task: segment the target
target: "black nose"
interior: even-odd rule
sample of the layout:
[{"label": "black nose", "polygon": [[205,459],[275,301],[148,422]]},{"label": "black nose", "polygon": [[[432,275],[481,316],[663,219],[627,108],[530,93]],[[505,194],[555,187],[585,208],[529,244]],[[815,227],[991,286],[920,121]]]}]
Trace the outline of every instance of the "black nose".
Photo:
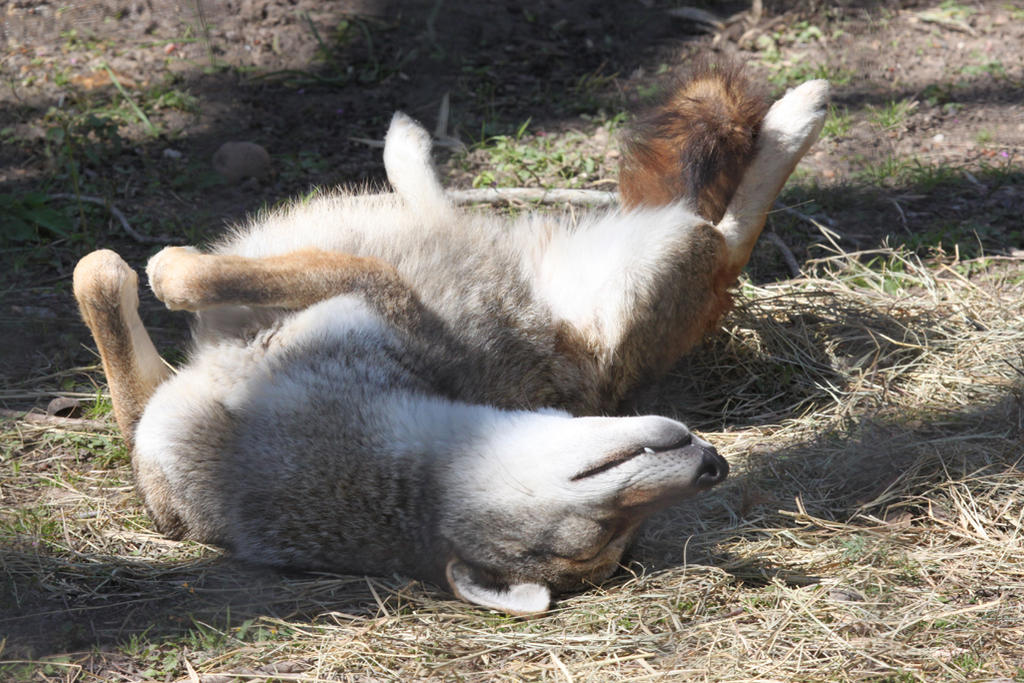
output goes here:
[{"label": "black nose", "polygon": [[702,459],[696,481],[697,485],[702,488],[709,488],[720,483],[726,479],[729,471],[729,463],[712,447],[704,447],[702,450]]}]

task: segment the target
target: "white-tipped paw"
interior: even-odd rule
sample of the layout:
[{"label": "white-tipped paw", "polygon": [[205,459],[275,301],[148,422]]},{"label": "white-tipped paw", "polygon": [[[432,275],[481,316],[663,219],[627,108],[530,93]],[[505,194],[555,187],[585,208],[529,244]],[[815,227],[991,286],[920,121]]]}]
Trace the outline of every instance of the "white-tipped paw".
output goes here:
[{"label": "white-tipped paw", "polygon": [[388,180],[405,203],[417,210],[445,210],[448,205],[448,201],[435,172],[431,158],[432,137],[420,124],[402,112],[395,112],[385,140],[384,161]]},{"label": "white-tipped paw", "polygon": [[429,159],[432,144],[430,134],[415,120],[403,112],[397,110],[393,116],[385,140],[385,156],[389,150],[394,153],[407,155],[414,158]]},{"label": "white-tipped paw", "polygon": [[146,270],[150,286],[156,297],[172,310],[197,310],[196,297],[193,291],[193,284],[202,253],[194,247],[165,247],[148,261]]},{"label": "white-tipped paw", "polygon": [[830,89],[827,80],[813,80],[789,90],[783,97],[773,104],[765,118],[761,134],[766,140],[781,146],[782,150],[791,154],[802,155],[818,137],[825,120]]},{"label": "white-tipped paw", "polygon": [[429,133],[416,121],[402,112],[395,112],[386,136],[383,156],[386,170],[389,180],[399,193],[404,180],[408,177],[414,177],[428,169],[433,174],[430,154],[432,143]]}]

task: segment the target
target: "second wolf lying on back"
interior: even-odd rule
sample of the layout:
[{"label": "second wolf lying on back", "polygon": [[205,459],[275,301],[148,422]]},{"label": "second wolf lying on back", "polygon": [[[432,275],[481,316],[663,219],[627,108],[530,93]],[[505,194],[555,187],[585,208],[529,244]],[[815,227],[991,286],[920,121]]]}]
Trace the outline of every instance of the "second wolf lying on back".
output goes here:
[{"label": "second wolf lying on back", "polygon": [[221,544],[246,561],[347,572],[403,573],[440,583],[468,601],[520,614],[545,610],[552,594],[609,576],[640,523],[655,510],[721,482],[729,467],[713,449],[679,422],[659,417],[577,417],[612,412],[631,391],[666,369],[714,325],[728,305],[727,289],[746,262],[777,192],[821,128],[827,89],[823,81],[804,84],[767,109],[750,96],[738,74],[722,69],[701,72],[655,115],[640,122],[621,171],[623,207],[572,220],[540,214],[511,219],[458,210],[449,203],[430,164],[428,135],[408,117],[396,115],[386,138],[385,164],[395,195],[328,195],[259,218],[205,254],[189,248],[165,248],[147,266],[152,288],[170,308],[196,311],[195,346],[189,363],[170,377],[137,316],[136,275],[114,252],[90,253],[76,267],[74,291],[101,353],[120,427],[132,446],[137,486],[159,528],[167,534]]}]

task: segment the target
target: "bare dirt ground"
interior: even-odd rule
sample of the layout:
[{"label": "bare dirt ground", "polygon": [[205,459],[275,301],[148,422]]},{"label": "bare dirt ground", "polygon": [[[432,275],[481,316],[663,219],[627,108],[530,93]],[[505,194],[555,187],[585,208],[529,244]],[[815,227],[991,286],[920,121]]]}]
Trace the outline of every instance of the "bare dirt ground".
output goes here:
[{"label": "bare dirt ground", "polygon": [[[196,4],[169,0],[9,0],[0,10],[0,405],[6,409],[0,441],[0,661],[0,677],[29,680],[291,680],[419,678],[619,680],[663,676],[888,680],[1024,680],[1019,624],[1024,557],[1020,552],[1020,304],[1024,297],[1024,2],[838,2],[695,3],[721,21],[710,25],[673,0],[525,2],[240,0]],[[322,186],[383,183],[379,141],[394,110],[403,109],[441,133],[437,159],[449,187],[504,185],[614,190],[618,132],[630,110],[656,98],[693,55],[712,53],[746,61],[772,94],[812,77],[833,82],[833,109],[824,134],[787,187],[750,266],[742,291],[748,299],[716,339],[637,405],[684,418],[751,460],[742,484],[648,533],[627,578],[600,594],[570,599],[563,613],[532,626],[461,610],[431,588],[396,580],[266,574],[227,565],[208,549],[167,542],[153,534],[130,489],[125,453],[110,428],[91,340],[73,305],[69,279],[76,260],[95,247],[113,247],[137,268],[166,242],[202,244],[251,213]],[[233,183],[214,168],[213,154],[227,141],[254,141],[270,153],[267,169]],[[952,529],[959,519],[986,553],[1001,542],[1009,571],[960,546],[941,560],[913,554],[935,539],[921,529]],[[141,310],[158,345],[172,359],[182,358],[186,325],[143,291]],[[60,395],[96,402],[83,421],[40,425],[12,417]],[[868,586],[890,582],[930,603],[911,602],[872,621],[866,615],[889,599]],[[898,296],[909,279],[916,293],[962,286],[963,299],[909,303]],[[757,643],[715,676],[711,653],[747,638]],[[826,611],[799,592],[830,572],[843,574],[823,593]],[[916,459],[923,447],[953,456],[977,444],[958,466]],[[694,524],[709,537],[680,552],[679,525]],[[793,281],[784,253],[824,280]],[[969,506],[962,495],[977,480],[987,487],[983,504]],[[796,636],[786,655],[772,651],[804,627],[811,654]],[[876,250],[900,246],[919,260],[889,259]],[[844,526],[857,513],[870,516],[869,532]],[[994,642],[965,622],[975,616],[991,626]],[[841,268],[828,260],[838,251],[854,255]],[[948,629],[947,639],[924,640],[930,629]],[[871,372],[850,373],[872,353]],[[879,530],[900,541],[890,553]]]},{"label": "bare dirt ground", "polygon": [[[379,150],[354,139],[380,139],[392,112],[401,108],[434,127],[443,94],[451,94],[447,131],[467,146],[526,126],[524,142],[548,143],[554,160],[496,180],[504,184],[614,188],[617,116],[654,98],[692,54],[707,52],[712,39],[700,24],[671,16],[674,3],[498,3],[246,1],[201,4],[88,0],[61,3],[14,0],[4,7],[0,187],[5,195],[76,193],[95,196],[117,208],[146,236],[196,242],[213,237],[230,221],[316,186],[383,182]],[[947,3],[845,2],[771,5],[757,22],[735,22],[716,35],[714,49],[742,58],[767,77],[770,92],[811,77],[829,77],[835,85],[835,116],[824,138],[801,169],[790,202],[837,224],[843,248],[865,249],[885,241],[977,253],[1009,253],[1024,246],[1020,166],[1024,139],[1024,116],[1021,109],[1024,19],[1014,3]],[[86,361],[64,286],[76,259],[94,245],[118,247],[140,261],[156,247],[130,239],[104,208],[60,198],[49,205],[67,216],[56,231],[37,223],[26,229],[5,221],[3,332],[12,342],[0,364],[15,380]],[[240,184],[225,184],[210,162],[221,143],[239,140],[261,143],[272,155],[268,176]],[[467,186],[498,160],[522,165],[525,160],[484,149],[446,161],[450,186]],[[821,236],[808,224],[783,218],[775,226],[800,259]],[[753,265],[755,277],[773,278],[785,272],[776,255]],[[742,3],[719,3],[709,8],[722,18],[747,8]]]}]

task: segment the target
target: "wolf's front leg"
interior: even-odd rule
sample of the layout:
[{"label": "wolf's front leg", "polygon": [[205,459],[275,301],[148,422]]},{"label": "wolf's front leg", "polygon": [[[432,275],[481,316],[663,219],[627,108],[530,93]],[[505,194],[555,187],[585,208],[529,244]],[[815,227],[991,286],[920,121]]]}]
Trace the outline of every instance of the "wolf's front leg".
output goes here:
[{"label": "wolf's front leg", "polygon": [[364,294],[368,301],[388,316],[400,319],[418,311],[418,302],[393,267],[377,259],[315,249],[307,249],[264,258],[251,258],[227,254],[207,254],[190,247],[167,247],[151,258],[147,266],[147,272],[154,294],[171,309],[195,311],[222,306],[239,305],[273,307],[298,310],[343,293],[356,292]]},{"label": "wolf's front leg", "polygon": [[132,444],[136,425],[155,388],[169,376],[170,370],[158,354],[138,315],[137,275],[114,251],[98,250],[87,255],[77,263],[73,276],[73,290],[83,318],[93,335],[99,351],[111,394],[115,417],[125,439]]}]

